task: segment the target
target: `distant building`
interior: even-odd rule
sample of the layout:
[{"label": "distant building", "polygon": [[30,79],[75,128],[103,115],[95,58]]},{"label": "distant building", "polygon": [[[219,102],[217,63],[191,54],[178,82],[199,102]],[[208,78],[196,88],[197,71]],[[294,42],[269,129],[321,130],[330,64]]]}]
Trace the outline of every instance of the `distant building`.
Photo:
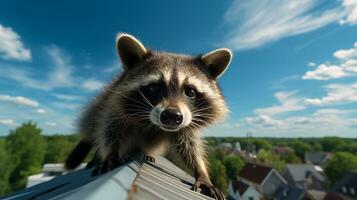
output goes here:
[{"label": "distant building", "polygon": [[273,168],[268,166],[252,163],[246,163],[246,164],[239,173],[238,176],[238,180],[243,182],[254,187],[254,188],[266,198],[272,198],[276,190],[282,185],[287,183],[285,179]]},{"label": "distant building", "polygon": [[295,151],[292,148],[284,146],[275,146],[273,147],[272,147],[271,151],[276,154],[279,155],[284,155]]},{"label": "distant building", "polygon": [[354,199],[357,199],[357,173],[349,172],[350,173],[346,173],[346,175],[339,181],[333,186],[332,190],[334,191],[350,197]]},{"label": "distant building", "polygon": [[284,168],[283,176],[287,181],[287,182],[293,186],[294,186],[305,189],[315,189],[319,190],[323,189],[323,184],[326,178],[324,173],[321,167],[312,165],[313,164],[287,164],[285,170]]},{"label": "distant building", "polygon": [[230,154],[233,150],[234,148],[232,144],[233,143],[225,142],[224,143],[220,143],[217,147],[219,149],[223,151],[226,155]]},{"label": "distant building", "polygon": [[241,181],[236,181],[234,180],[229,182],[228,191],[229,198],[227,199],[234,200],[260,200],[262,196],[261,195],[254,187],[247,184]]},{"label": "distant building", "polygon": [[326,164],[326,162],[332,159],[333,155],[332,153],[326,152],[306,152],[304,157],[305,163],[310,164],[322,166]]},{"label": "distant building", "polygon": [[276,191],[274,194],[273,199],[274,200],[312,200],[311,198],[306,197],[305,192],[306,194],[305,190],[294,186],[288,185],[281,185]]},{"label": "distant building", "polygon": [[[306,198],[308,199],[317,200],[353,200],[353,199],[344,195],[334,192],[330,191],[314,190],[308,190],[306,194]],[[305,200],[304,198],[303,200]]]},{"label": "distant building", "polygon": [[[52,179],[57,176],[59,176],[65,173],[64,166],[64,164],[62,163],[48,163],[43,165],[42,173],[29,176],[28,178],[27,176],[27,181],[26,188],[48,181]],[[79,167],[76,169],[84,168],[86,164],[84,163]]]}]

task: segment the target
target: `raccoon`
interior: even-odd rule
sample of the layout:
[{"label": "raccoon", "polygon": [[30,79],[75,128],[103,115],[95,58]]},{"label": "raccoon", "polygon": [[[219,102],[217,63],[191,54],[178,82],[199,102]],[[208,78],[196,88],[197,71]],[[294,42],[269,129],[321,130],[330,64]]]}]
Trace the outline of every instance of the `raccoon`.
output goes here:
[{"label": "raccoon", "polygon": [[195,56],[182,55],[171,53],[155,51],[148,49],[136,38],[128,34],[120,33],[116,39],[116,48],[124,69],[123,73],[106,86],[102,93],[98,95],[84,111],[79,121],[79,131],[83,138],[68,157],[65,163],[67,169],[73,169],[81,163],[92,147],[97,148],[96,158],[90,163],[96,167],[93,171],[94,175],[104,173],[125,162],[135,155],[142,154],[146,160],[155,162],[155,156],[162,155],[184,169],[193,171],[196,180],[193,188],[195,192],[199,187],[206,190],[210,196],[219,199],[224,199],[223,194],[213,186],[207,171],[204,140],[200,137],[200,130],[224,118],[228,110],[223,96],[216,81],[224,72],[230,63],[232,56],[231,50],[224,48],[215,50],[203,55]]}]

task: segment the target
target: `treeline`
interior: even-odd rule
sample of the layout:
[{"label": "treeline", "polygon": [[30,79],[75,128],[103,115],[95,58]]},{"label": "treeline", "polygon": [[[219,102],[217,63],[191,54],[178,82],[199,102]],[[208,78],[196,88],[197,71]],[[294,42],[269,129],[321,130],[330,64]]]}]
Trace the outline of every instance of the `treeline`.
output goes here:
[{"label": "treeline", "polygon": [[[220,149],[216,147],[222,143],[234,143],[239,142],[243,150],[247,148],[248,144],[254,144],[256,154],[256,162],[267,164],[274,166],[278,171],[282,171],[287,163],[299,163],[304,161],[304,153],[310,151],[323,151],[335,153],[334,157],[324,169],[329,179],[329,184],[333,183],[344,175],[348,171],[357,171],[357,140],[334,137],[318,138],[301,138],[297,139],[281,138],[255,138],[251,139],[230,137],[220,138],[212,137],[208,137],[208,157],[211,177],[215,183],[222,191],[226,191],[229,179],[235,179],[239,170],[244,166],[245,161],[242,157],[234,155],[228,155]],[[33,122],[27,122],[18,127],[10,132],[8,136],[0,138],[0,196],[10,193],[23,188],[26,186],[27,176],[42,172],[43,163],[62,163],[80,139],[77,135],[61,135],[45,136],[41,129]],[[271,152],[273,146],[286,146],[292,148],[294,151],[282,156],[277,155]],[[86,163],[94,155],[89,155],[86,159]]]}]

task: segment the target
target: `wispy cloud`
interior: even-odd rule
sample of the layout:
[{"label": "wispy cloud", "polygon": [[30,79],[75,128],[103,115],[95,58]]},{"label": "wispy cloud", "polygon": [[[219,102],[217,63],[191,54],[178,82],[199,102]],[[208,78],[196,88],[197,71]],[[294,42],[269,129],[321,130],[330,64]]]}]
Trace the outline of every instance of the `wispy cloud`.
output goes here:
[{"label": "wispy cloud", "polygon": [[255,0],[243,1],[235,0],[225,14],[224,18],[226,25],[230,27],[224,43],[234,49],[239,50],[260,47],[268,43],[279,40],[279,39],[312,31],[338,21],[342,19],[348,15],[350,10],[347,10],[346,7],[340,5],[327,9],[317,9],[324,2],[321,0],[292,0],[288,1],[272,0]]},{"label": "wispy cloud", "polygon": [[36,101],[22,96],[16,96],[4,95],[0,95],[0,101],[5,102],[9,102],[14,104],[27,106],[32,107],[38,107],[39,105],[40,104]]},{"label": "wispy cloud", "polygon": [[0,119],[0,125],[9,126],[15,125],[15,121],[12,119]]},{"label": "wispy cloud", "polygon": [[71,57],[62,49],[54,45],[48,46],[46,50],[52,64],[49,71],[43,79],[43,77],[39,78],[36,73],[31,73],[23,69],[19,68],[15,66],[7,66],[0,69],[0,77],[1,77],[13,80],[26,87],[47,91],[51,91],[58,88],[80,88],[89,91],[100,89],[104,84],[104,83],[98,80],[91,78],[86,79],[82,77],[76,76],[74,74],[74,67],[71,61]]},{"label": "wispy cloud", "polygon": [[347,24],[352,25],[357,24],[357,1],[355,0],[343,0],[342,6],[343,4],[343,6],[348,12],[347,16],[340,20],[340,24]]},{"label": "wispy cloud", "polygon": [[319,98],[309,98],[305,99],[305,103],[309,105],[313,105],[320,106],[335,104],[343,104],[348,103],[357,102],[357,82],[350,84],[331,84],[326,86],[325,89],[327,90],[327,94],[325,97]]},{"label": "wispy cloud", "polygon": [[77,110],[83,105],[76,103],[60,102],[59,102],[53,102],[52,105],[58,108],[63,109],[73,110]]},{"label": "wispy cloud", "polygon": [[63,94],[56,93],[52,95],[55,96],[57,99],[67,101],[80,101],[84,99],[84,97],[82,96],[77,95]]},{"label": "wispy cloud", "polygon": [[19,35],[14,31],[13,31],[11,27],[6,27],[0,24],[0,57],[7,60],[14,60],[27,61],[31,60],[31,53],[29,49],[25,48],[23,44]]},{"label": "wispy cloud", "polygon": [[319,65],[313,70],[307,71],[302,77],[302,79],[309,80],[307,79],[318,80],[328,80],[341,78],[345,77],[356,76],[357,74],[357,42],[355,42],[353,46],[353,47],[354,48],[337,50],[333,55],[335,59],[337,59],[336,63],[332,64],[329,62],[324,63]]},{"label": "wispy cloud", "polygon": [[49,127],[53,127],[57,126],[57,123],[53,122],[45,122],[45,125]]},{"label": "wispy cloud", "polygon": [[47,113],[45,109],[39,108],[40,109],[36,109],[35,112],[39,114],[46,114]]},{"label": "wispy cloud", "polygon": [[94,79],[90,79],[85,81],[82,83],[82,88],[87,89],[85,90],[93,91],[101,89],[105,84],[104,82]]},{"label": "wispy cloud", "polygon": [[274,94],[274,96],[278,101],[280,105],[275,105],[270,107],[262,108],[255,109],[254,112],[260,115],[265,116],[272,116],[283,113],[302,110],[306,108],[303,103],[303,98],[297,97],[296,95],[297,91],[292,91],[294,92],[278,92]]}]

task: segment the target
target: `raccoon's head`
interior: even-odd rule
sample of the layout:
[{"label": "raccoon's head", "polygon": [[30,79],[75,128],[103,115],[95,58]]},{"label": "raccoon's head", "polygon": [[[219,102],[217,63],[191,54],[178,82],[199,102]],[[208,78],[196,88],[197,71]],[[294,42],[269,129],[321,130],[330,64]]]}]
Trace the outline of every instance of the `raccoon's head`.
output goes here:
[{"label": "raccoon's head", "polygon": [[181,55],[163,52],[156,52],[148,49],[133,36],[126,34],[118,34],[116,47],[124,68],[124,72],[117,87],[117,91],[121,92],[117,95],[121,105],[120,114],[130,119],[128,121],[137,123],[146,124],[145,126],[156,126],[165,131],[169,132],[173,132],[186,129],[195,129],[203,127],[223,118],[228,110],[217,84],[217,79],[227,68],[231,60],[232,54],[230,50],[226,49],[218,49],[203,55],[197,56],[193,56]]}]

